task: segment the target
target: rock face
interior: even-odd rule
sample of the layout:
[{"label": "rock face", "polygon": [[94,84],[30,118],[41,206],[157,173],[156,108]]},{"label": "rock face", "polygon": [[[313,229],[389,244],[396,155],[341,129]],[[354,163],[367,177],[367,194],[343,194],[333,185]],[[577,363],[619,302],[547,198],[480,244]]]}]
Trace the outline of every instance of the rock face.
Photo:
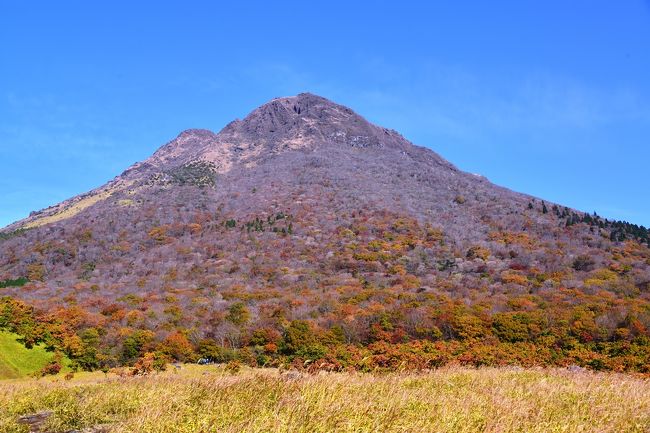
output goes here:
[{"label": "rock face", "polygon": [[[622,241],[634,241],[640,251],[633,261],[625,264],[624,287],[646,293],[650,277],[646,229],[606,220],[496,186],[483,177],[463,172],[431,150],[413,145],[397,132],[373,125],[350,109],[309,93],[273,100],[217,132],[187,129],[144,161],[136,163],[106,185],[20,220],[0,231],[0,281],[25,277],[30,281],[24,286],[3,288],[5,294],[25,298],[47,308],[58,302],[73,303],[96,312],[112,303],[139,309],[146,326],[169,321],[168,299],[174,298],[180,322],[209,333],[208,315],[223,311],[237,299],[246,299],[255,320],[265,315],[264,309],[301,300],[284,314],[290,317],[326,317],[333,307],[322,304],[322,297],[336,298],[355,283],[390,288],[408,276],[422,293],[439,293],[504,304],[512,293],[552,292],[560,287],[581,289],[594,269],[613,267]],[[574,260],[581,255],[591,256],[591,269],[573,269]]]}]

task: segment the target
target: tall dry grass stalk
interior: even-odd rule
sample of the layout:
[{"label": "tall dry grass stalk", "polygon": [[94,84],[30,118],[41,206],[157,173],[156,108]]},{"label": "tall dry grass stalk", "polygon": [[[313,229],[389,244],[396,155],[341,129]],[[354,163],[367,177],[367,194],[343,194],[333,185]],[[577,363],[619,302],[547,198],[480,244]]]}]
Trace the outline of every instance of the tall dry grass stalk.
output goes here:
[{"label": "tall dry grass stalk", "polygon": [[445,368],[425,374],[391,374],[383,375],[332,373],[307,376],[296,374],[282,374],[274,370],[245,370],[234,376],[217,367],[187,366],[179,372],[169,372],[145,378],[121,378],[99,374],[79,375],[70,381],[38,381],[32,380],[0,382],[0,433],[27,432],[26,427],[15,422],[18,416],[43,410],[53,410],[45,431],[60,432],[102,424],[110,424],[113,433],[304,432],[508,432],[571,433],[575,432],[650,433],[650,381],[620,374],[572,373],[560,370],[529,370]]}]

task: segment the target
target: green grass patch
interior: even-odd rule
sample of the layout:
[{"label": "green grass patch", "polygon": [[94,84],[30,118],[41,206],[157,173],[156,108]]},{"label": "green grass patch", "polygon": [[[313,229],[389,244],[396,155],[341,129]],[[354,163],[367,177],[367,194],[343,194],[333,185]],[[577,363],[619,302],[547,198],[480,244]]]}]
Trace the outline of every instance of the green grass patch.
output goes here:
[{"label": "green grass patch", "polygon": [[0,288],[15,287],[21,287],[25,285],[28,281],[28,279],[24,277],[19,277],[21,278],[13,279],[9,279],[0,281]]},{"label": "green grass patch", "polygon": [[[14,379],[27,376],[38,371],[54,359],[55,354],[46,350],[42,345],[36,346],[31,349],[26,348],[23,344],[18,341],[19,336],[15,334],[4,331],[0,331],[0,379]],[[64,369],[67,369],[70,361],[64,358],[62,362]]]}]

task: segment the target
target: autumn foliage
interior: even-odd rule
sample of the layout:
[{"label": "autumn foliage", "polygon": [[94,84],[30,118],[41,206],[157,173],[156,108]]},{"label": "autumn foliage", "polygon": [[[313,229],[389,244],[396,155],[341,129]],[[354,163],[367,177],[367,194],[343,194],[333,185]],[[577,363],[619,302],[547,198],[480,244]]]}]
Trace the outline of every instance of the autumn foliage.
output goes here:
[{"label": "autumn foliage", "polygon": [[[356,213],[347,224],[336,225],[328,242],[300,244],[278,232],[255,230],[286,219],[296,222],[299,217],[291,214],[256,219],[250,231],[226,222],[215,225],[225,236],[236,236],[244,243],[265,236],[257,254],[227,259],[214,252],[216,259],[210,264],[179,259],[163,273],[158,290],[142,291],[137,286],[117,297],[96,296],[92,283],[84,280],[69,289],[63,303],[22,300],[8,295],[0,299],[0,327],[19,334],[27,347],[40,343],[67,355],[78,369],[92,370],[132,365],[137,374],[151,373],[170,361],[240,363],[258,366],[287,366],[307,370],[406,370],[429,369],[452,363],[476,366],[559,366],[578,365],[593,369],[650,373],[650,301],[646,279],[650,249],[635,241],[609,244],[606,256],[570,255],[570,248],[544,239],[542,234],[514,234],[495,224],[483,243],[460,248],[448,240],[441,230],[393,213]],[[174,224],[149,230],[141,248],[174,248],[181,258],[197,247],[184,247],[188,238],[198,242],[211,221],[207,215],[196,215],[188,225]],[[39,290],[41,282],[31,281],[20,288],[24,294]],[[289,266],[289,257],[300,257],[313,268]],[[303,230],[310,228],[308,220],[302,220]],[[48,272],[38,272],[39,279]]]}]

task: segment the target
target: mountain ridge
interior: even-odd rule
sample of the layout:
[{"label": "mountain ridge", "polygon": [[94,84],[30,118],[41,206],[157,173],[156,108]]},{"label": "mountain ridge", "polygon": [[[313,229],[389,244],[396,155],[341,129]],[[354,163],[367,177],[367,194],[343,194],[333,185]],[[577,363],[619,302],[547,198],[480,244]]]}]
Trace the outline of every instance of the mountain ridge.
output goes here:
[{"label": "mountain ridge", "polygon": [[[56,214],[65,212],[72,205],[82,202],[81,209],[85,209],[85,204],[96,202],[87,198],[99,195],[99,199],[130,186],[134,178],[141,174],[150,175],[152,170],[168,168],[197,161],[205,161],[212,164],[217,172],[226,172],[235,164],[241,163],[249,165],[257,163],[255,159],[289,150],[312,149],[316,146],[347,145],[362,148],[376,146],[380,148],[386,147],[406,153],[413,152],[429,157],[441,166],[460,172],[455,166],[430,149],[414,145],[396,131],[374,125],[348,108],[311,93],[302,93],[295,96],[275,98],[252,111],[242,120],[237,119],[229,123],[218,133],[205,129],[196,128],[184,130],[175,138],[157,149],[149,158],[133,164],[117,176],[103,185],[57,204],[33,213],[28,217],[10,224],[1,230],[14,230],[21,227],[34,227],[42,217],[45,224],[51,222]],[[351,120],[351,124],[341,125]],[[75,211],[68,211],[73,216]]]}]

